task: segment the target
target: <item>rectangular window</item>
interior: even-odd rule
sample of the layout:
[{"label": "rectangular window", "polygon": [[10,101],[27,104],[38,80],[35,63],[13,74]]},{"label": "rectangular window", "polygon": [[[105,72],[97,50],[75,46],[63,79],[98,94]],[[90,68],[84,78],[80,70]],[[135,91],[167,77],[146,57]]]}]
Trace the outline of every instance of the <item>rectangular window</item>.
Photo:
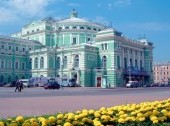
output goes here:
[{"label": "rectangular window", "polygon": [[20,64],[23,66],[21,66],[23,71],[24,69],[25,71],[25,63]]},{"label": "rectangular window", "polygon": [[106,42],[105,45],[105,50],[108,50],[108,47]]},{"label": "rectangular window", "polygon": [[19,63],[17,62],[15,62],[15,69],[19,69]]},{"label": "rectangular window", "polygon": [[18,47],[16,47],[16,51],[18,51]]},{"label": "rectangular window", "polygon": [[104,44],[101,44],[102,48],[103,51],[104,49]]},{"label": "rectangular window", "polygon": [[23,48],[22,51],[25,52],[25,48]]},{"label": "rectangular window", "polygon": [[73,37],[73,41],[72,44],[76,44],[77,42],[77,41],[76,37]]},{"label": "rectangular window", "polygon": [[11,50],[12,49],[11,46],[8,46],[8,49]]},{"label": "rectangular window", "polygon": [[10,61],[8,61],[8,69],[12,69],[12,62]]},{"label": "rectangular window", "polygon": [[5,46],[3,45],[1,45],[1,49],[5,49]]},{"label": "rectangular window", "polygon": [[5,67],[5,61],[3,59],[1,62],[1,68],[4,69]]}]

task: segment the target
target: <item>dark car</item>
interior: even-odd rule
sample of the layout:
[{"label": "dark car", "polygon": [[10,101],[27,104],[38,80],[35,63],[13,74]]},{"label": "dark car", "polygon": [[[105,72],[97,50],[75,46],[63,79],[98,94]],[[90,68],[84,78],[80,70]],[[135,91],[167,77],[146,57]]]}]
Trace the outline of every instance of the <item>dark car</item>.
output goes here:
[{"label": "dark car", "polygon": [[44,89],[59,89],[60,88],[60,84],[54,80],[51,79],[51,81],[50,79],[48,83],[44,85]]},{"label": "dark car", "polygon": [[151,84],[151,87],[158,87],[160,85],[158,83],[155,83]]},{"label": "dark car", "polygon": [[147,84],[143,85],[143,87],[151,87],[151,85],[150,84]]}]

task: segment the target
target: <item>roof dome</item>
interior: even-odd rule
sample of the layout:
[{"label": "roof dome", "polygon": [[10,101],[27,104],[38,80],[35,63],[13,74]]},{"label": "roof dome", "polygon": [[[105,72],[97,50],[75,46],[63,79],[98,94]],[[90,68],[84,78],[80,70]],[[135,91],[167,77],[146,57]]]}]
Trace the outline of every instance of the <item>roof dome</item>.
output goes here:
[{"label": "roof dome", "polygon": [[71,25],[69,24],[78,25],[80,24],[81,25],[88,25],[98,27],[104,28],[105,27],[101,24],[89,21],[83,19],[77,18],[78,14],[75,10],[74,8],[70,13],[70,18],[63,19],[57,22],[57,24],[63,25],[61,24],[66,25]]}]

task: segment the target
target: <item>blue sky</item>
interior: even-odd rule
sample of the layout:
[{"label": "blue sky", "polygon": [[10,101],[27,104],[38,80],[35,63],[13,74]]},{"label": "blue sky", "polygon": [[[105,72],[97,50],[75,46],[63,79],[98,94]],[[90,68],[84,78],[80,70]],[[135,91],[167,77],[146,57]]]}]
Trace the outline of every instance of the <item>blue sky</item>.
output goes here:
[{"label": "blue sky", "polygon": [[51,16],[57,19],[67,18],[69,16],[69,12],[74,8],[78,13],[78,17],[108,25],[112,24],[113,28],[123,32],[124,36],[134,39],[138,39],[140,35],[141,36],[145,36],[149,41],[153,42],[155,47],[153,52],[154,56],[154,62],[163,62],[170,61],[170,4],[170,0],[0,0],[0,34],[7,35],[20,31],[23,26],[33,21],[38,20]]}]

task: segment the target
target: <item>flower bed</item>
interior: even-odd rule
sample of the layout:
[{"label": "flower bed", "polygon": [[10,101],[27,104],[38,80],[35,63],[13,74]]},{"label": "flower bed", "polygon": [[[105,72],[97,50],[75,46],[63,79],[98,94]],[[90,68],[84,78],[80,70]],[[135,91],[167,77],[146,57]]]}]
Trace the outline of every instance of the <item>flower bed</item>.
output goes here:
[{"label": "flower bed", "polygon": [[0,120],[0,126],[107,126],[158,126],[170,126],[170,99],[168,99],[163,101],[145,102],[138,104],[130,104],[118,106],[107,108],[102,107],[101,109],[97,110],[87,110],[85,109],[81,111],[77,111],[76,113],[60,113],[53,115],[37,117],[28,117],[18,116],[15,118],[9,118],[5,120]]}]

